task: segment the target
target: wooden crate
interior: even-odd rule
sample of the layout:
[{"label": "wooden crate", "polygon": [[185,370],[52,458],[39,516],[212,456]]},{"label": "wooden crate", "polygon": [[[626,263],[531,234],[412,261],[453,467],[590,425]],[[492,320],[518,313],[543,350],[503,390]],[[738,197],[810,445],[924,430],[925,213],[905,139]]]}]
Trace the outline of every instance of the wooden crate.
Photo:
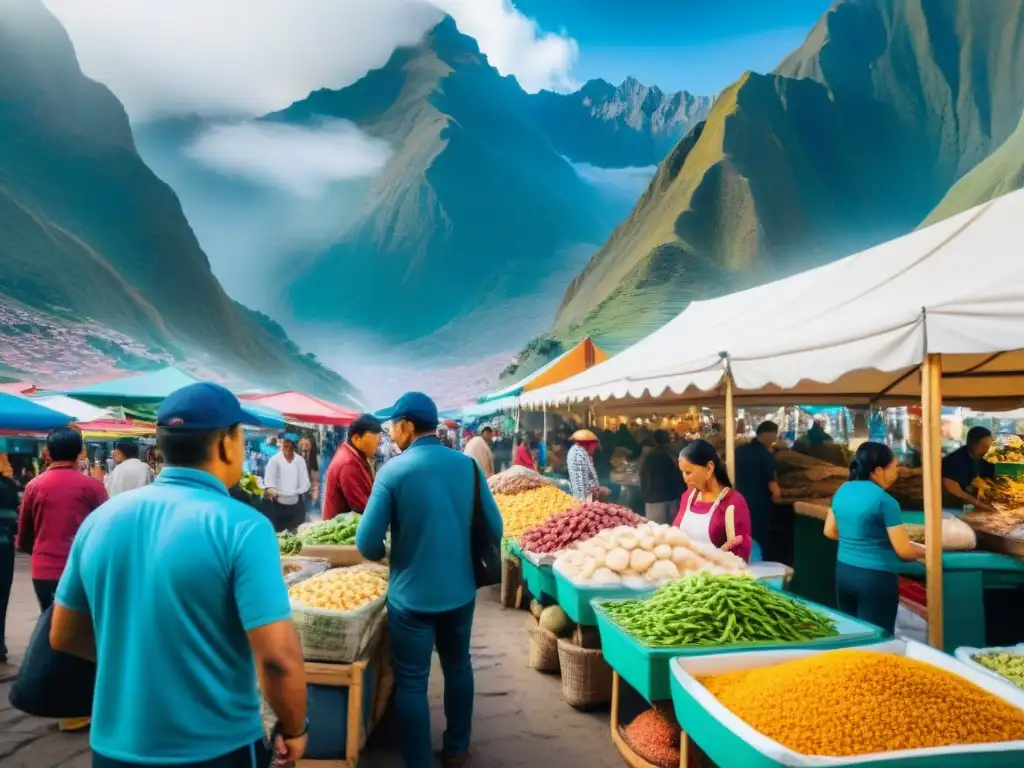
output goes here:
[{"label": "wooden crate", "polygon": [[[301,759],[297,768],[356,768],[370,731],[380,722],[389,702],[394,684],[394,680],[387,637],[386,625],[383,625],[378,637],[374,639],[364,657],[351,664],[335,664],[316,662],[305,662],[306,684],[349,688],[347,719],[345,759]],[[370,714],[368,728],[364,730],[363,694],[366,686],[373,686],[373,710]],[[374,672],[372,676],[367,673],[372,661]]]}]

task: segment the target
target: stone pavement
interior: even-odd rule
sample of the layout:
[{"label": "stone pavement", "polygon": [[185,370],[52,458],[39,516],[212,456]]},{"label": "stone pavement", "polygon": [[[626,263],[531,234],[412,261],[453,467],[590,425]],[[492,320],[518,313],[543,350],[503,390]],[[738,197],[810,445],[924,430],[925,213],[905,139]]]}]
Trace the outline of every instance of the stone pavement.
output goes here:
[{"label": "stone pavement", "polygon": [[[525,629],[526,612],[505,610],[498,605],[496,593],[484,591],[478,604],[473,646],[476,687],[473,757],[467,768],[507,768],[560,765],[566,768],[609,768],[623,764],[610,740],[607,709],[591,714],[578,713],[562,701],[559,678],[542,675],[526,667],[528,641]],[[59,734],[54,722],[29,717],[9,707],[10,681],[0,683],[0,768],[89,768],[88,734]],[[38,614],[27,561],[19,558],[8,621],[8,645],[12,661],[20,660]],[[387,716],[371,737],[359,768],[402,768],[396,749],[397,729]],[[431,679],[431,701],[436,745],[443,727],[441,674],[437,664]]]}]

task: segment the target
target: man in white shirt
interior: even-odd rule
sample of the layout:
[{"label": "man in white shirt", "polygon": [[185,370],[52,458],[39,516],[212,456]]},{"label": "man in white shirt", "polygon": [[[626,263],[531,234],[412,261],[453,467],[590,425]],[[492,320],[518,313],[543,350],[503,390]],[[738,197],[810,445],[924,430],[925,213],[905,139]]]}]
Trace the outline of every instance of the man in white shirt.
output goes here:
[{"label": "man in white shirt", "polygon": [[105,485],[108,496],[112,498],[122,493],[144,487],[154,482],[154,474],[150,466],[139,459],[139,446],[134,440],[124,439],[117,442],[113,452],[114,468],[105,478]]},{"label": "man in white shirt", "polygon": [[306,508],[301,497],[310,491],[310,480],[306,462],[295,450],[299,437],[293,433],[284,434],[281,444],[281,450],[270,459],[265,470],[264,482],[265,488],[264,496],[270,504],[270,516],[276,531],[294,530],[306,521]]},{"label": "man in white shirt", "polygon": [[469,440],[464,449],[464,453],[474,459],[480,467],[485,477],[489,478],[495,474],[494,460],[492,451],[490,446],[494,435],[493,429],[489,426],[485,426],[478,435]]}]

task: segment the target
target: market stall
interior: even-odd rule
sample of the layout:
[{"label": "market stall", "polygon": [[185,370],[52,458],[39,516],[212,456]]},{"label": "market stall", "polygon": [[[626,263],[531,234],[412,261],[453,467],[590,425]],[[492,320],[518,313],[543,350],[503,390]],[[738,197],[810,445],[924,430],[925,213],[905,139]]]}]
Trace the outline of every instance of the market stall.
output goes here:
[{"label": "market stall", "polygon": [[[367,738],[383,716],[393,688],[393,677],[387,639],[386,597],[388,573],[386,565],[366,563],[345,567],[334,567],[325,559],[295,555],[300,548],[293,539],[281,536],[283,577],[288,585],[294,620],[306,662],[309,734],[305,757],[299,764],[300,768],[356,768]],[[264,724],[269,733],[275,721],[272,711],[264,705]],[[333,530],[336,526],[326,526],[323,530]]]},{"label": "market stall", "polygon": [[[563,383],[524,395],[524,406],[540,407],[563,402],[629,402],[632,407],[652,409],[656,404],[723,401],[729,413],[740,404],[923,404],[923,495],[926,512],[929,631],[932,644],[942,647],[940,423],[942,401],[991,409],[1017,406],[1024,390],[1024,355],[1017,351],[1024,336],[1024,296],[1011,288],[1024,273],[1014,242],[1024,208],[1024,192],[1016,192],[906,236],[820,268],[747,291],[693,304],[669,324],[608,362]],[[727,444],[735,445],[732,420],[727,418]],[[963,275],[962,265],[969,261],[975,268]],[[765,305],[779,308],[774,314],[762,311]]]}]

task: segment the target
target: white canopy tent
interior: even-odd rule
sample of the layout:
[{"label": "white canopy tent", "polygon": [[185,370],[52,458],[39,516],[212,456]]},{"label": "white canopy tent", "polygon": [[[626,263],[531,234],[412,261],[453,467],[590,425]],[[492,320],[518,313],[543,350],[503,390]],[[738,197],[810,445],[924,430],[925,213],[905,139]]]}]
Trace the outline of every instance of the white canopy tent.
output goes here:
[{"label": "white canopy tent", "polygon": [[1009,351],[1024,347],[1024,263],[1015,234],[1024,229],[1024,191],[1018,191],[937,224],[828,265],[759,287],[691,305],[670,323],[607,362],[556,385],[523,394],[521,403],[533,407],[586,400],[628,400],[617,405],[644,408],[673,401],[708,402],[724,397],[723,376],[731,370],[736,402],[906,403],[920,400],[920,377],[914,374],[927,353],[946,355],[943,388],[945,401],[993,410],[1024,402],[1024,355]]},{"label": "white canopy tent", "polygon": [[[673,402],[724,400],[728,413],[741,401],[781,404],[788,401],[836,404],[922,402],[929,641],[942,648],[941,451],[941,409],[943,401],[988,410],[1012,409],[1024,402],[1024,265],[1019,238],[1024,234],[1024,190],[1015,192],[934,225],[818,269],[744,292],[693,304],[669,324],[610,361],[559,384],[525,394],[524,407],[582,401],[632,408],[662,409]],[[731,468],[735,438],[732,418],[727,420],[726,459]]]}]

